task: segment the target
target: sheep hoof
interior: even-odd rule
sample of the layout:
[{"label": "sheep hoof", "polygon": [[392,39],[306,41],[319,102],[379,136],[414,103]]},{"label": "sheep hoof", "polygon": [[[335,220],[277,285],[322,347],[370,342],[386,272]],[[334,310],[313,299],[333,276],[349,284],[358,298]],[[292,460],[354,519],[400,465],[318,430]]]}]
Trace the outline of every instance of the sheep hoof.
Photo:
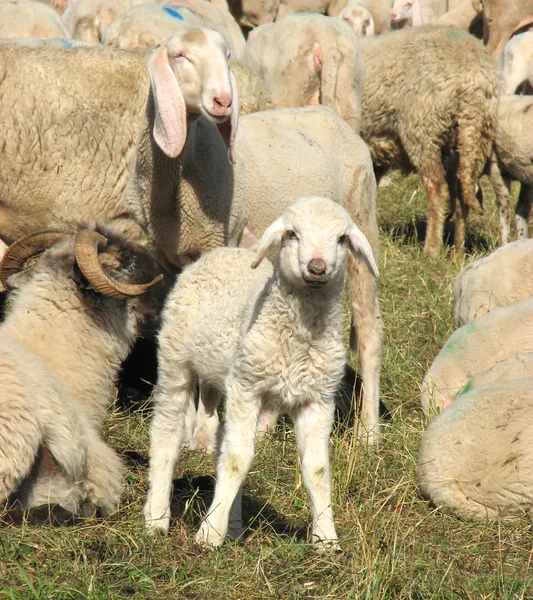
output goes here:
[{"label": "sheep hoof", "polygon": [[337,540],[318,540],[313,542],[313,547],[317,553],[322,554],[326,554],[341,553],[342,550]]},{"label": "sheep hoof", "polygon": [[82,518],[87,519],[96,519],[98,510],[98,507],[94,504],[90,502],[86,502],[81,505],[79,513]]},{"label": "sheep hoof", "polygon": [[207,454],[213,454],[216,449],[216,440],[213,440],[207,437],[194,437],[184,446],[190,451],[201,452]]},{"label": "sheep hoof", "polygon": [[222,536],[212,527],[204,520],[195,536],[195,542],[203,547],[209,548],[209,547],[213,548],[221,546],[225,538]]}]

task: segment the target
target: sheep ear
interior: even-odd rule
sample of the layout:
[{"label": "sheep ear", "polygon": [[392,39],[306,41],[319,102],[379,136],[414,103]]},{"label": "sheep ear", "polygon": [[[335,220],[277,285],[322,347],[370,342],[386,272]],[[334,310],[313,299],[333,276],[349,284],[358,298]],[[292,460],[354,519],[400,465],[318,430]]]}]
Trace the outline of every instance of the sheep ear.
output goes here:
[{"label": "sheep ear", "polygon": [[[23,287],[31,280],[33,268],[30,268],[23,271],[20,271],[9,276],[6,280],[6,285],[5,289],[0,289],[0,291],[5,291],[13,289],[18,289]],[[4,287],[0,283],[0,288]]]},{"label": "sheep ear", "polygon": [[259,248],[258,246],[256,257],[251,266],[254,269],[258,267],[265,255],[272,247],[281,243],[282,237],[286,230],[286,226],[283,215],[270,225],[264,232],[259,242]]},{"label": "sheep ear", "polygon": [[375,278],[379,277],[379,271],[373,255],[372,249],[366,237],[358,227],[354,224],[352,224],[347,233],[349,238],[351,251],[355,258],[358,258],[362,257],[370,271]]},{"label": "sheep ear", "polygon": [[420,2],[418,0],[414,0],[412,7],[412,27],[420,27],[424,25],[424,19]]},{"label": "sheep ear", "polygon": [[155,116],[153,133],[155,141],[166,155],[175,159],[181,152],[186,140],[186,111],[185,102],[179,85],[169,63],[167,47],[163,47],[153,53],[148,64],[148,69],[155,108]]},{"label": "sheep ear", "polygon": [[240,106],[239,105],[239,95],[237,81],[230,69],[230,77],[232,92],[232,113],[230,118],[217,126],[220,134],[228,150],[229,161],[234,165],[235,159],[235,152],[234,148],[239,119]]},{"label": "sheep ear", "polygon": [[365,34],[366,37],[370,37],[374,35],[375,31],[374,25],[374,21],[372,17],[371,16],[369,23],[369,24],[366,29]]}]

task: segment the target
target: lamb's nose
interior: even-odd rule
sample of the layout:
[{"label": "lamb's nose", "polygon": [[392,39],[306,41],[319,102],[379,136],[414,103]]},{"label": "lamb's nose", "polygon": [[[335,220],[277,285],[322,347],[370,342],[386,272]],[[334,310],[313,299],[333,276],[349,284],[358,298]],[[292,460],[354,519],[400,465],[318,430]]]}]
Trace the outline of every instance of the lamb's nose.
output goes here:
[{"label": "lamb's nose", "polygon": [[312,259],[308,264],[308,269],[311,274],[317,276],[323,276],[326,271],[326,264],[324,260],[320,259]]},{"label": "lamb's nose", "polygon": [[213,100],[214,104],[226,109],[230,107],[232,103],[232,97],[230,93],[228,92],[223,92],[213,97]]}]

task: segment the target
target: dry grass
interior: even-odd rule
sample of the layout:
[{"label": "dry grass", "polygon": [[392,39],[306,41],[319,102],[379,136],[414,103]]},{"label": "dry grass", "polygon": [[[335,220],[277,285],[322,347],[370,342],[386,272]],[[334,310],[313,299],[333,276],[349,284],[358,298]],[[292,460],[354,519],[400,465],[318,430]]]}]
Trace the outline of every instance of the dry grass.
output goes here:
[{"label": "dry grass", "polygon": [[[294,436],[291,424],[285,424],[259,444],[255,462],[245,490],[245,511],[249,524],[246,539],[211,552],[198,549],[191,540],[210,496],[212,465],[209,457],[185,453],[176,474],[173,512],[175,516],[168,538],[151,540],[143,535],[142,508],[146,491],[147,424],[149,409],[114,413],[107,422],[108,441],[129,458],[125,491],[120,509],[108,520],[71,526],[4,525],[0,527],[0,598],[117,599],[127,598],[254,599],[330,598],[335,599],[439,599],[492,600],[533,597],[532,542],[529,521],[468,523],[436,510],[419,496],[415,478],[418,447],[426,422],[418,406],[419,381],[452,329],[451,284],[464,263],[443,253],[438,259],[427,259],[422,252],[421,234],[425,215],[425,200],[417,178],[399,179],[380,193],[379,209],[382,243],[380,295],[386,330],[383,363],[382,396],[393,417],[386,425],[383,443],[377,451],[369,452],[354,443],[351,426],[338,425],[331,441],[335,514],[344,554],[332,556],[317,555],[306,543],[309,521],[309,503],[296,464]],[[494,247],[497,233],[495,210],[488,205],[485,217],[471,220],[469,247],[474,256]]]}]

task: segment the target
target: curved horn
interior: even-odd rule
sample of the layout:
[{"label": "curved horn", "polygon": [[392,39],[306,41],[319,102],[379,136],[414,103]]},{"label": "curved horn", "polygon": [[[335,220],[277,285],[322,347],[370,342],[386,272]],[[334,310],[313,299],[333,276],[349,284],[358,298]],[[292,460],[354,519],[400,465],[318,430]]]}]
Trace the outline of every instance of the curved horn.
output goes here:
[{"label": "curved horn", "polygon": [[115,279],[106,273],[99,259],[98,253],[107,247],[108,240],[102,235],[97,232],[90,230],[82,230],[77,233],[74,245],[74,251],[77,263],[81,271],[94,289],[104,295],[118,300],[122,300],[141,295],[157,283],[163,278],[162,274],[159,275],[150,282],[145,284],[130,284],[121,282]]},{"label": "curved horn", "polygon": [[9,246],[5,252],[0,263],[0,282],[7,290],[6,281],[8,277],[20,271],[24,262],[33,256],[40,253],[49,248],[60,238],[66,234],[66,232],[54,231],[46,231],[28,235],[21,238]]}]

